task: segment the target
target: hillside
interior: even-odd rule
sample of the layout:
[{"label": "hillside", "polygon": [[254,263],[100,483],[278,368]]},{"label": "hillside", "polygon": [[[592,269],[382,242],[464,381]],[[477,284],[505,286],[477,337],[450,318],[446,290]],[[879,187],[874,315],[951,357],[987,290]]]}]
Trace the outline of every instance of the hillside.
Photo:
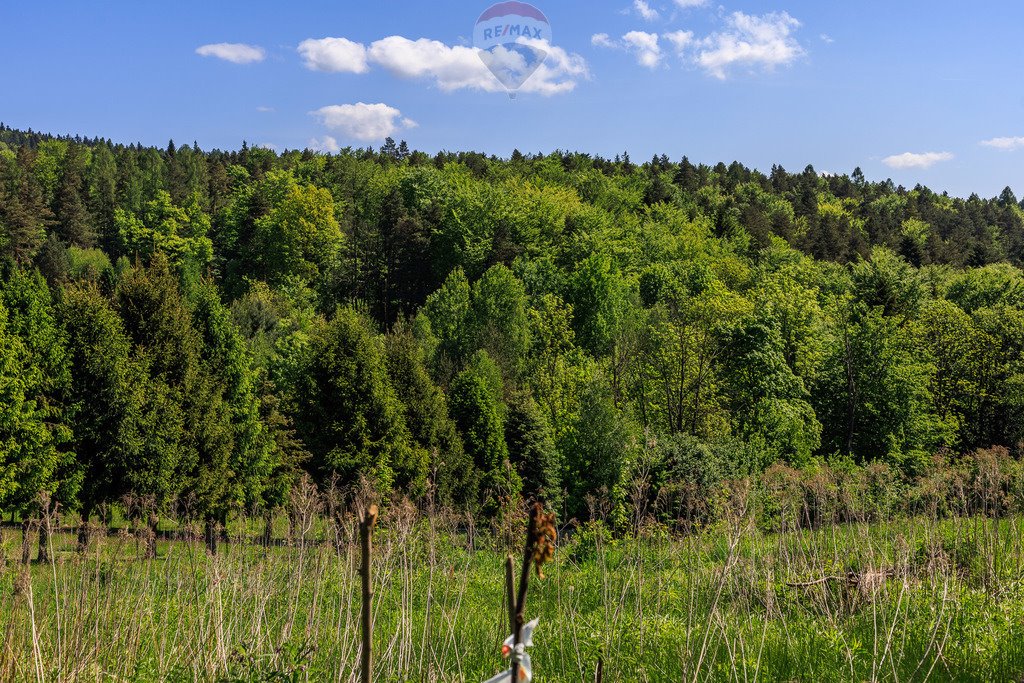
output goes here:
[{"label": "hillside", "polygon": [[380,150],[346,149],[335,155],[256,148],[210,152],[171,143],[164,149],[21,132],[0,127],[0,236],[4,265],[0,336],[0,371],[8,396],[0,458],[0,509],[31,512],[41,492],[86,516],[131,492],[158,509],[223,521],[232,509],[274,508],[304,473],[325,488],[366,480],[383,492],[436,498],[489,515],[506,496],[542,497],[570,518],[586,516],[588,495],[622,506],[626,485],[641,473],[653,485],[652,500],[689,481],[700,498],[720,479],[759,472],[776,461],[802,468],[816,461],[883,464],[904,479],[920,475],[938,453],[959,454],[993,446],[1016,449],[1024,436],[1024,278],[1024,210],[1008,188],[996,199],[966,198],[866,181],[859,169],[848,175],[754,171],[736,163],[711,167],[657,157],[646,163],[559,152],[500,159],[474,153],[423,154],[389,140]]}]

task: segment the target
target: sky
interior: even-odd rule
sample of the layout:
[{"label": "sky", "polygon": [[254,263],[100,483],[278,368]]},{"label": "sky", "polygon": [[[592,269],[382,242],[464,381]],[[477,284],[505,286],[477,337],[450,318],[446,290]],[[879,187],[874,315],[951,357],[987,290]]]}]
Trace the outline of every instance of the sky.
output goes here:
[{"label": "sky", "polygon": [[661,154],[711,164],[736,160],[766,172],[776,163],[796,172],[811,164],[820,172],[847,173],[859,166],[868,178],[962,195],[997,196],[1005,186],[1024,196],[1024,52],[1021,48],[1024,6],[1020,0],[957,1],[729,0],[533,0],[546,20],[545,33],[531,45],[547,56],[511,98],[474,48],[476,19],[493,3],[463,0],[348,2],[213,1],[6,2],[0,62],[6,66],[0,96],[0,120],[12,127],[156,145],[197,142],[203,148],[237,149],[243,141],[280,150],[311,147],[330,152],[346,146],[379,146],[388,134],[426,152],[474,150],[492,154],[570,150],[611,157],[626,150],[636,163]]}]

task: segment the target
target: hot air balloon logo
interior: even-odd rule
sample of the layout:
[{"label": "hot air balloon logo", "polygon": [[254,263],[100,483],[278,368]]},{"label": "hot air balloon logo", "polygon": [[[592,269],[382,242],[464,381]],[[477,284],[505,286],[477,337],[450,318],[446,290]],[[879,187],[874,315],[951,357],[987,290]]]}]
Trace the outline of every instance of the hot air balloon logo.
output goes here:
[{"label": "hot air balloon logo", "polygon": [[508,1],[493,5],[481,14],[474,27],[474,44],[482,61],[513,98],[526,81],[541,67],[551,48],[551,29],[547,17],[536,7],[522,2]]}]

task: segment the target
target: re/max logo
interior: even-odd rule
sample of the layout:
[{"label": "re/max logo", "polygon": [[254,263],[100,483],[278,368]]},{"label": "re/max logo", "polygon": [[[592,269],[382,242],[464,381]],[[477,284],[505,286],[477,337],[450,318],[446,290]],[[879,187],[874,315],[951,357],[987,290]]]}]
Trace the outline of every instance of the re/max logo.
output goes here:
[{"label": "re/max logo", "polygon": [[538,39],[542,39],[542,32],[540,28],[536,28],[525,25],[510,24],[493,28],[486,28],[483,32],[483,40],[492,40],[504,37],[524,37]]}]

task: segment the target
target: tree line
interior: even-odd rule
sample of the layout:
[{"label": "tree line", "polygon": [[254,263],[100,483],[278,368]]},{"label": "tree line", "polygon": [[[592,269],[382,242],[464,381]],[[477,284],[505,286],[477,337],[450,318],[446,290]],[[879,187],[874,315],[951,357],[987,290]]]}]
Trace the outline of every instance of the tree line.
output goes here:
[{"label": "tree line", "polygon": [[544,500],[566,518],[586,516],[589,498],[604,497],[621,516],[628,483],[641,475],[657,493],[760,472],[776,462],[802,468],[818,462],[885,463],[911,478],[934,458],[1000,445],[1018,455],[1024,432],[1024,208],[1008,187],[997,199],[962,198],[850,176],[773,168],[767,175],[736,163],[712,167],[660,156],[642,164],[566,152],[498,158],[474,153],[424,154],[389,139],[381,149],[346,149],[335,155],[247,147],[229,152],[170,144],[164,149],[18,131],[0,125],[0,510],[30,517],[59,507],[89,518],[130,494],[144,501],[152,526],[165,514],[217,524],[235,510],[275,510],[305,475],[322,487],[347,487],[365,479],[387,495],[431,498],[485,517],[521,497]]}]

